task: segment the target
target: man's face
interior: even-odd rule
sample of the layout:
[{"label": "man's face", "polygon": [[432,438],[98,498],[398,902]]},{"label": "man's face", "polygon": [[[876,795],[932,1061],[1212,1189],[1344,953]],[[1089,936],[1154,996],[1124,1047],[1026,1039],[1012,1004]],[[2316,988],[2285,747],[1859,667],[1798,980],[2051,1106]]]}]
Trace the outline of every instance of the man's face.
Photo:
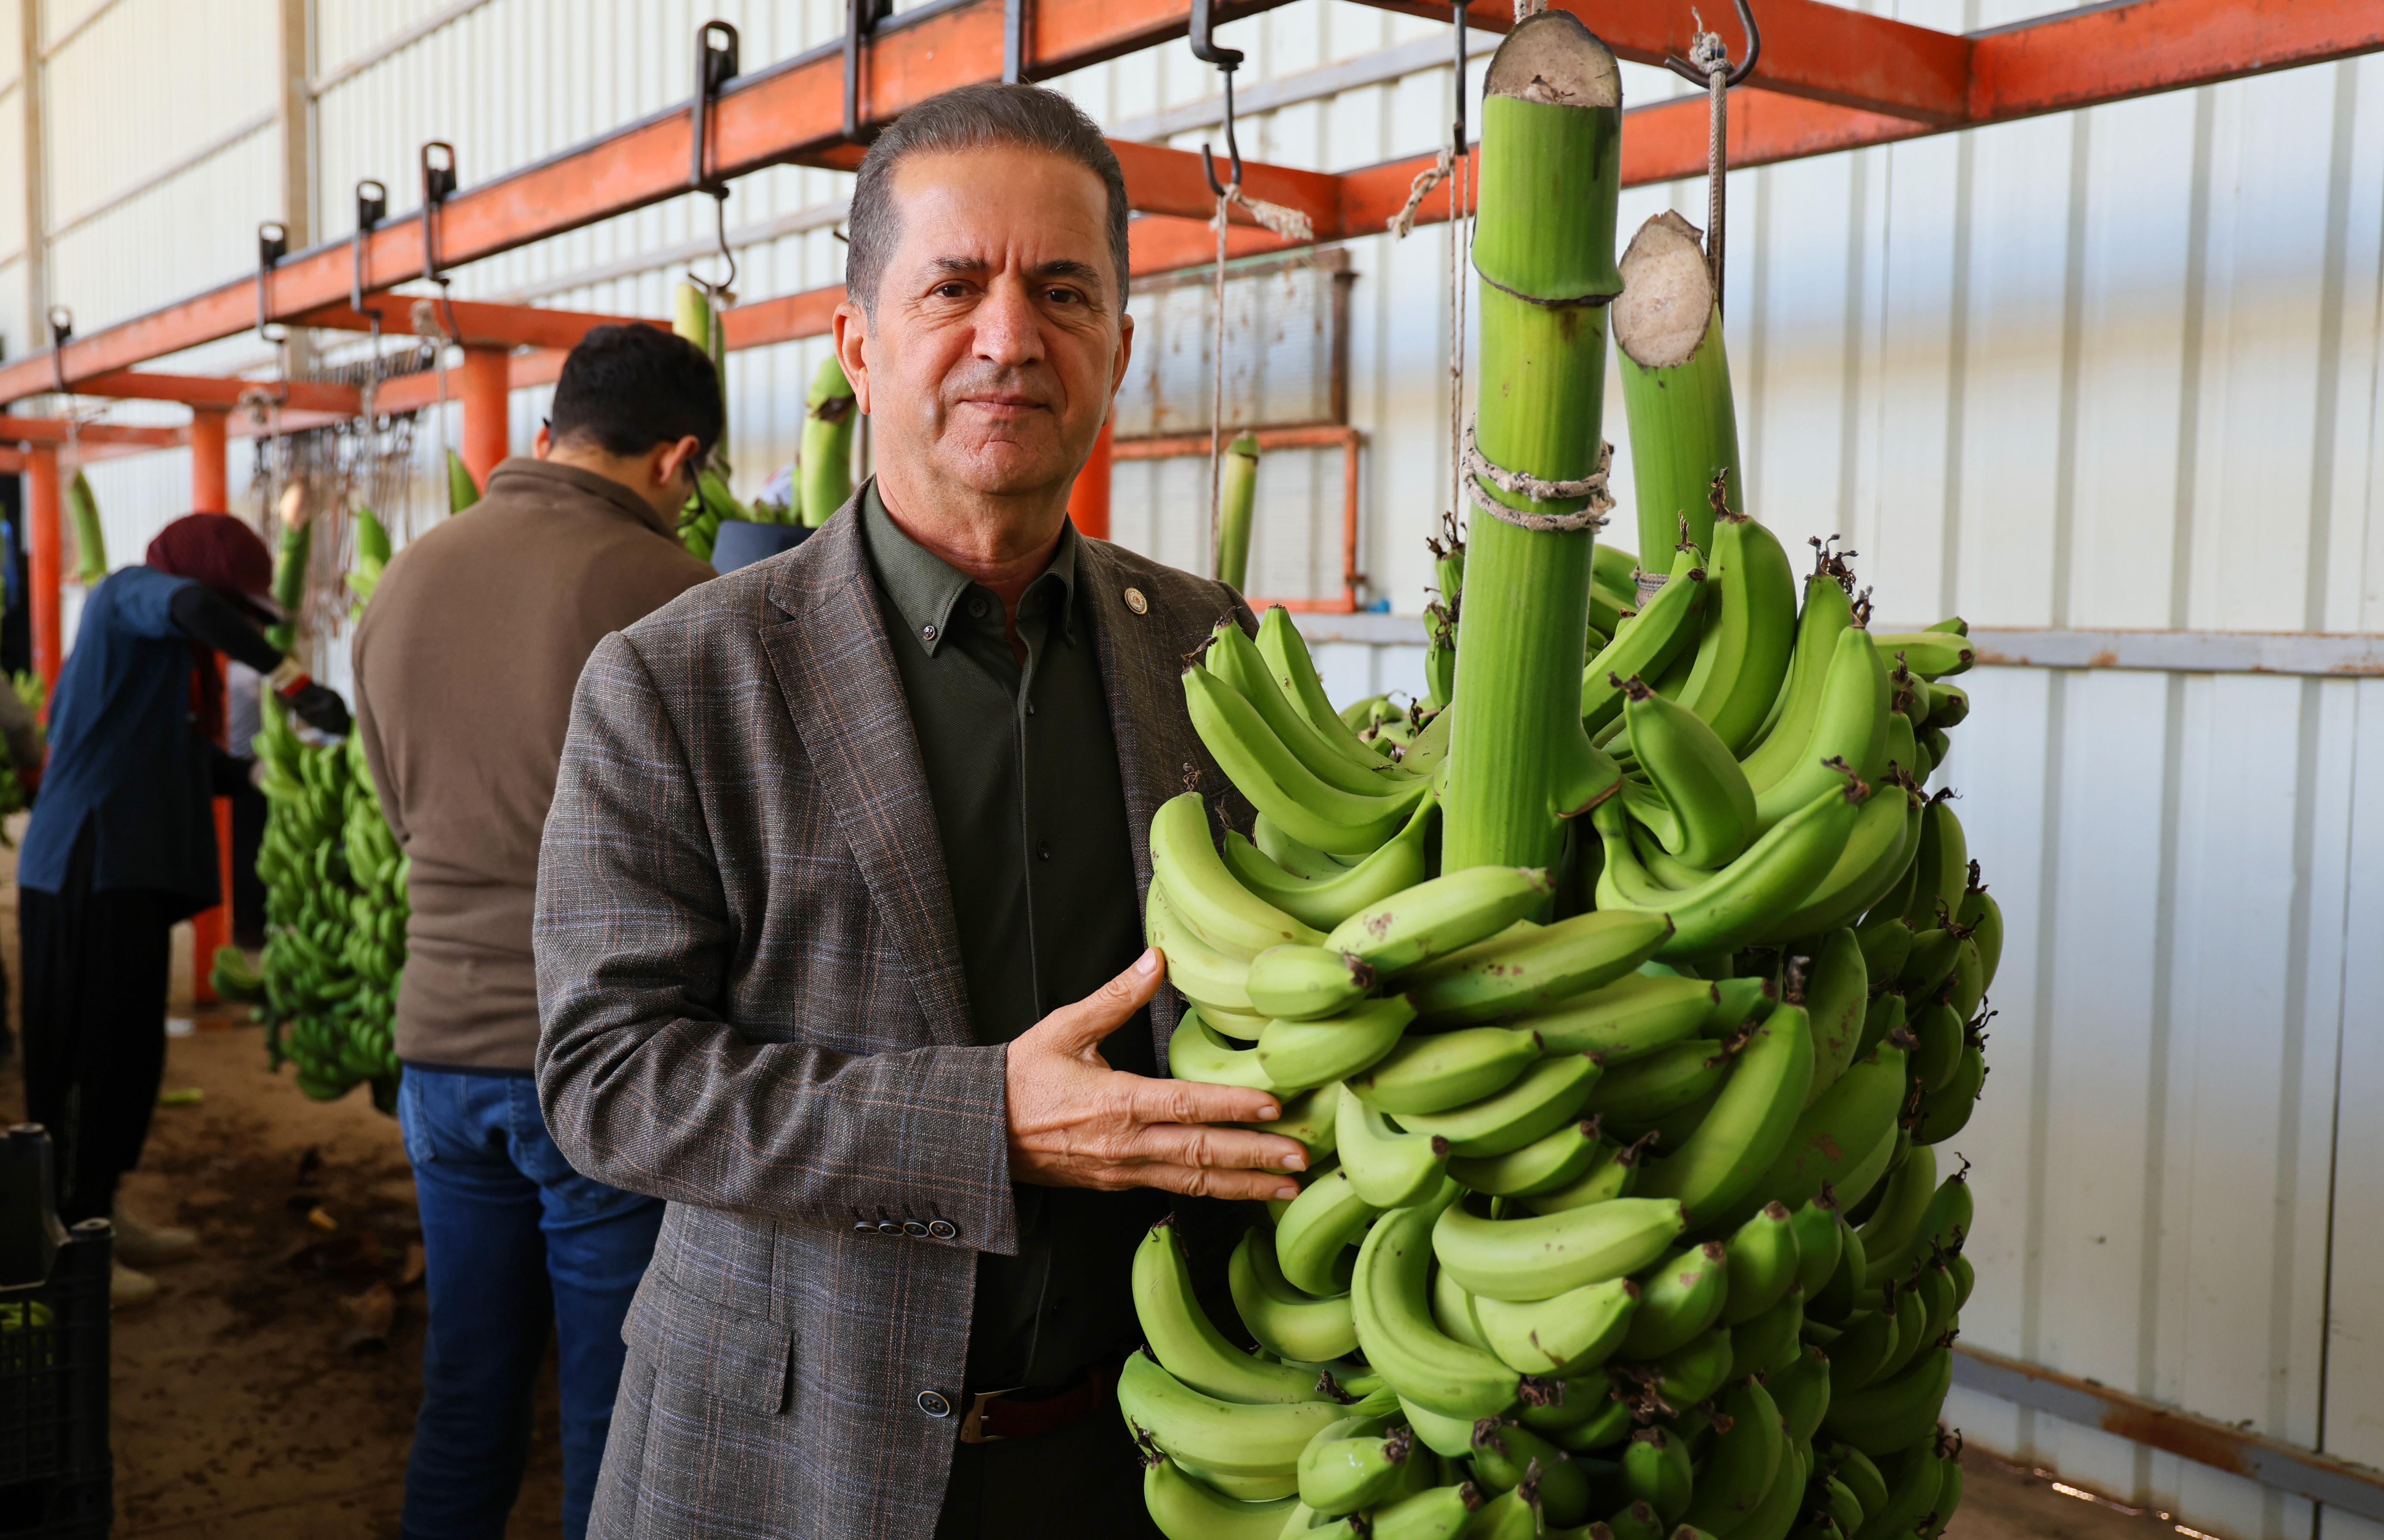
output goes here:
[{"label": "man's face", "polygon": [[863,410],[872,416],[873,453],[883,468],[924,491],[944,486],[981,495],[1019,495],[1065,486],[1086,461],[1126,365],[1131,334],[1108,243],[1105,190],[1093,172],[1048,152],[999,146],[962,153],[914,155],[898,166],[891,184],[900,219],[900,240],[886,267],[871,317],[849,304],[839,317],[838,348]]}]

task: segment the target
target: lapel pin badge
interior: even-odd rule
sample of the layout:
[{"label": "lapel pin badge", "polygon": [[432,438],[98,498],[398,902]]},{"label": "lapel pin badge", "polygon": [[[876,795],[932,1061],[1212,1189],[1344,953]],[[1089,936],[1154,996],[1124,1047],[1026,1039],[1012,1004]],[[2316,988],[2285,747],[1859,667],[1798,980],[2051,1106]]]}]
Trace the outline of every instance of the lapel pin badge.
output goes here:
[{"label": "lapel pin badge", "polygon": [[1149,606],[1146,597],[1138,588],[1129,587],[1124,590],[1124,598],[1127,606],[1135,615],[1141,615],[1147,614]]}]

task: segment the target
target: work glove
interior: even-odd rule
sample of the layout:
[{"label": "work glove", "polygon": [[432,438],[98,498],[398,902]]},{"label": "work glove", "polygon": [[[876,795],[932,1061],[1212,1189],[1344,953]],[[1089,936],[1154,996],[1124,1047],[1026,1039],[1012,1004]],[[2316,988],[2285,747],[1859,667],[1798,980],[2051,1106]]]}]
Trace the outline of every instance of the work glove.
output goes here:
[{"label": "work glove", "polygon": [[345,737],[352,730],[352,720],[348,709],[339,694],[330,689],[307,679],[283,697],[291,710],[309,726],[332,738]]}]

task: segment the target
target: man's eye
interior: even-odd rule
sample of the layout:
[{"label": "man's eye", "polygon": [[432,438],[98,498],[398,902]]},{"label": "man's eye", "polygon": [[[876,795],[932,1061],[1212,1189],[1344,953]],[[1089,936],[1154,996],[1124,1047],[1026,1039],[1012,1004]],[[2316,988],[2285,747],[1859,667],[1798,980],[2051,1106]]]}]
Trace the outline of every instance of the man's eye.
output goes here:
[{"label": "man's eye", "polygon": [[936,287],[933,292],[937,297],[957,299],[965,297],[967,292],[966,285],[958,280],[950,280]]},{"label": "man's eye", "polygon": [[1046,290],[1046,297],[1049,302],[1060,304],[1072,304],[1081,303],[1082,297],[1078,292],[1072,289],[1062,287],[1056,287]]}]

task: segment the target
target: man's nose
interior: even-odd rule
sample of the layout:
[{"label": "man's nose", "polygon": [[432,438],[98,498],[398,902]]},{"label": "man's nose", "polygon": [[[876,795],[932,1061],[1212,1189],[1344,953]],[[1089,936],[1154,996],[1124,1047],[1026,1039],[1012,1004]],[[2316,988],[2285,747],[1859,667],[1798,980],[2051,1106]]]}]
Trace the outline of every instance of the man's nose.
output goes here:
[{"label": "man's nose", "polygon": [[1025,283],[1005,277],[993,283],[975,315],[975,353],[986,361],[1007,366],[1038,363],[1043,353],[1040,319]]}]

